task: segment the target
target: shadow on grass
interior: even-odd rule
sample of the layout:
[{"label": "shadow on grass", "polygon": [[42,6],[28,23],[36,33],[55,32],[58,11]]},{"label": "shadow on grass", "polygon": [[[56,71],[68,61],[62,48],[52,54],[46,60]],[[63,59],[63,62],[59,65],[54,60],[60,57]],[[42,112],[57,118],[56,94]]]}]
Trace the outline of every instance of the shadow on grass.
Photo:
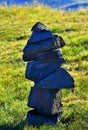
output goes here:
[{"label": "shadow on grass", "polygon": [[69,124],[75,121],[74,117],[74,113],[72,113],[72,114],[64,119],[62,117],[61,122],[64,124]]},{"label": "shadow on grass", "polygon": [[[31,124],[29,126],[27,120],[24,120],[22,121],[16,125],[14,126],[13,124],[11,125],[4,124],[0,126],[0,130],[24,130],[25,127],[29,128],[27,127],[33,127],[31,126],[38,128],[44,124],[33,124],[35,125]],[[61,122],[64,124],[68,124],[73,122],[74,121],[74,117],[71,115],[72,116],[65,118],[67,119],[61,119]]]},{"label": "shadow on grass", "polygon": [[23,130],[25,128],[23,127],[27,125],[27,121],[25,120],[22,121],[18,124],[15,126],[14,127],[12,123],[12,125],[8,125],[6,124],[0,125],[0,130]]},{"label": "shadow on grass", "polygon": [[24,130],[24,126],[25,127],[29,128],[27,127],[33,127],[31,126],[38,128],[44,124],[33,124],[35,125],[31,124],[29,125],[27,121],[28,120],[24,120],[22,121],[16,125],[14,126],[13,124],[11,125],[6,124],[0,125],[0,130]]},{"label": "shadow on grass", "polygon": [[[0,125],[0,130],[24,130],[25,127],[28,127],[26,128],[30,127],[34,127],[38,128],[42,126],[44,124],[28,124],[27,120],[26,119],[20,122],[16,125],[12,124],[13,125],[9,124],[11,125],[6,124]],[[59,121],[63,123],[61,124],[70,124],[75,121],[74,116],[74,112],[72,112],[69,116],[65,118],[61,118],[61,121]]]}]

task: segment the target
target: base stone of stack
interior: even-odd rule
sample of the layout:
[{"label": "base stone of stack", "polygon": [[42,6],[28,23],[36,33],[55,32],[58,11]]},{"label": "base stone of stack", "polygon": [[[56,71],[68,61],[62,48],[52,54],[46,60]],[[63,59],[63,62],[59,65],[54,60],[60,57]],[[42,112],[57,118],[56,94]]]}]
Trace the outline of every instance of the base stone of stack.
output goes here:
[{"label": "base stone of stack", "polygon": [[54,115],[50,116],[48,116],[48,117],[41,114],[36,110],[34,109],[35,110],[28,111],[27,116],[27,120],[29,125],[34,125],[32,124],[36,125],[34,124],[39,125],[46,124],[50,125],[54,125],[58,123],[60,121],[62,113],[60,112]]},{"label": "base stone of stack", "polygon": [[36,85],[34,88],[33,86],[30,92],[30,94],[28,100],[28,105],[29,107],[37,109],[39,112],[40,113],[43,115],[48,116],[53,115],[57,113],[62,111],[61,96],[61,90],[44,89],[42,88],[36,88]]}]

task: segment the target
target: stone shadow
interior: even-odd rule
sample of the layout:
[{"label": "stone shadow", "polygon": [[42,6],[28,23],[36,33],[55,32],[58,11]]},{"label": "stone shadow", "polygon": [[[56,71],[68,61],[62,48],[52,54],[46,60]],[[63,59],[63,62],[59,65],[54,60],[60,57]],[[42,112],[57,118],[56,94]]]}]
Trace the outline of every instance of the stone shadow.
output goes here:
[{"label": "stone shadow", "polygon": [[0,130],[24,130],[24,126],[28,123],[26,122],[28,121],[24,120],[22,121],[16,125],[11,124],[13,125],[9,124],[11,125],[5,124],[0,125]]},{"label": "stone shadow", "polygon": [[42,126],[44,124],[28,124],[27,120],[26,119],[20,122],[16,125],[12,124],[13,125],[9,124],[11,125],[5,124],[0,125],[0,130],[24,130],[25,125],[27,127],[34,127],[38,128]]}]

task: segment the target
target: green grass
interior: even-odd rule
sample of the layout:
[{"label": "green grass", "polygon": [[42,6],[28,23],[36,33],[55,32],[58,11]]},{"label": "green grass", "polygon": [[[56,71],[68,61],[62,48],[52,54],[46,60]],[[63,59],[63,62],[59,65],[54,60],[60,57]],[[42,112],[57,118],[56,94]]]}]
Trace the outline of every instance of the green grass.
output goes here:
[{"label": "green grass", "polygon": [[[47,7],[39,6],[35,7],[31,6],[24,7],[20,6],[18,7],[14,6],[10,7],[6,6],[0,6],[0,62],[0,130],[88,130],[88,76],[85,76],[85,73],[88,72],[88,9],[82,9],[76,12],[68,12],[57,10],[51,9]],[[63,65],[73,77],[75,81],[75,89],[73,94],[70,90],[63,90],[62,100],[64,108],[64,112],[62,116],[61,122],[54,126],[45,125],[39,126],[41,125],[35,126],[28,126],[26,120],[25,121],[27,111],[31,109],[27,107],[27,100],[31,85],[32,87],[34,83],[24,78],[25,72],[26,63],[23,62],[22,57],[22,51],[27,41],[31,34],[31,28],[34,23],[39,21],[46,24],[48,29],[49,29],[54,33],[62,36],[66,42],[66,46],[63,48],[61,50],[66,61],[67,62]]]}]

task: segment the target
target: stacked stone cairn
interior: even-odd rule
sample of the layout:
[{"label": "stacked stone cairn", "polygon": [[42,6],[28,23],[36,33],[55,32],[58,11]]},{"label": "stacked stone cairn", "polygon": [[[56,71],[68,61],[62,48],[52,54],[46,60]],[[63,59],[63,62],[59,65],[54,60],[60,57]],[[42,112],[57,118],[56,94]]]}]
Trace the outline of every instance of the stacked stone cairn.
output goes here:
[{"label": "stacked stone cairn", "polygon": [[34,124],[38,123],[41,124],[45,123],[52,124],[56,124],[60,119],[62,114],[63,108],[62,110],[61,95],[61,89],[68,88],[73,88],[74,86],[74,81],[71,75],[63,68],[61,68],[61,66],[65,61],[59,48],[63,47],[65,44],[64,40],[60,36],[56,35],[53,35],[51,31],[47,30],[46,26],[42,23],[38,22],[31,28],[32,34],[26,45],[23,50],[24,54],[23,55],[23,60],[26,62],[28,62],[26,68],[26,70],[25,77],[30,80],[34,81],[34,85],[31,89],[28,99],[28,106],[35,109],[28,111],[27,115],[27,119],[29,124]]}]

